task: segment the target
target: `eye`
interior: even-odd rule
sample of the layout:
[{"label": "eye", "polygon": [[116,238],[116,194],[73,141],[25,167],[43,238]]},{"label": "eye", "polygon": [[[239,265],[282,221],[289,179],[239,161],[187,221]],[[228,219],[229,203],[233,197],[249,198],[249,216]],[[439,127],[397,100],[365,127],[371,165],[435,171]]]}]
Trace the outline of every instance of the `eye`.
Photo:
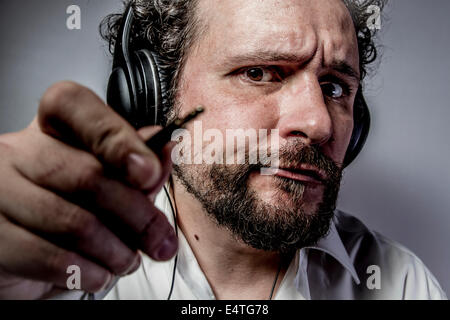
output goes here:
[{"label": "eye", "polygon": [[267,68],[259,67],[253,67],[244,70],[243,75],[247,80],[254,82],[270,82],[277,81],[276,75],[275,77],[276,72]]},{"label": "eye", "polygon": [[346,91],[342,85],[337,83],[329,82],[325,83],[321,85],[323,93],[328,97],[336,99],[343,97],[346,93],[344,92]]}]

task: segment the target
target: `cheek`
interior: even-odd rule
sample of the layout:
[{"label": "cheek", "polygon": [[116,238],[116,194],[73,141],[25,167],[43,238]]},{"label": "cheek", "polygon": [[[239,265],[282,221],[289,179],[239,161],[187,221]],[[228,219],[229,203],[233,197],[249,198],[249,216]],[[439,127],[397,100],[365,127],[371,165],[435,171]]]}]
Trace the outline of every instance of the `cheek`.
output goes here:
[{"label": "cheek", "polygon": [[252,128],[256,129],[273,127],[276,122],[276,116],[278,113],[277,105],[274,99],[263,95],[255,96],[251,96],[247,94],[241,94],[230,85],[229,80],[224,78],[220,79],[213,75],[207,75],[200,72],[196,72],[189,75],[189,79],[198,79],[194,81],[185,82],[179,95],[182,108],[182,113],[187,112],[198,105],[203,105],[206,111],[201,117],[204,129],[218,129],[223,132],[227,129],[247,129]]},{"label": "cheek", "polygon": [[334,129],[335,127],[334,134],[334,139],[332,144],[333,152],[336,156],[335,158],[338,162],[342,162],[344,158],[349,145],[353,130],[353,116],[347,116],[338,118],[335,122]]}]

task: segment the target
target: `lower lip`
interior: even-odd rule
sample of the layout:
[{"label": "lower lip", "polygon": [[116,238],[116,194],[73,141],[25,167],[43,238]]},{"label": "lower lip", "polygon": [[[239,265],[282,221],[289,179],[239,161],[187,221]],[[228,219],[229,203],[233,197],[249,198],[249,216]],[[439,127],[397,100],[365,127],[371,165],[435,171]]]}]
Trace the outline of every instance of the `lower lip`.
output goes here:
[{"label": "lower lip", "polygon": [[274,175],[285,178],[296,180],[302,182],[316,184],[320,184],[322,183],[318,180],[312,177],[295,172],[290,171],[281,169],[274,169],[273,174]]}]

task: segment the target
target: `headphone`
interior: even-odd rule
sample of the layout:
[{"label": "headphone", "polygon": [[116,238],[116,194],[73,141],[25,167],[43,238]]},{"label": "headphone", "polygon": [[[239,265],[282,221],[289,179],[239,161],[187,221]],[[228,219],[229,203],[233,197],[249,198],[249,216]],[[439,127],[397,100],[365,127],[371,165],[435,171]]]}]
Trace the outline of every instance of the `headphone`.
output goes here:
[{"label": "headphone", "polygon": [[[167,75],[160,66],[162,58],[156,52],[143,48],[133,48],[130,41],[134,17],[134,13],[130,3],[124,14],[114,49],[113,69],[109,79],[107,93],[107,102],[111,107],[137,129],[145,126],[160,125],[168,111],[167,99],[169,85],[167,79]],[[357,91],[354,107],[354,127],[349,145],[344,160],[344,167],[348,166],[357,156],[363,147],[368,135],[370,126],[370,113],[362,92],[361,86]]]},{"label": "headphone", "polygon": [[[109,79],[107,91],[107,103],[119,114],[137,129],[146,126],[161,125],[169,107],[167,101],[169,84],[167,75],[161,67],[161,57],[153,51],[143,48],[133,48],[130,42],[134,18],[134,14],[131,4],[125,10],[114,48],[114,55],[112,72]],[[362,92],[362,88],[360,86],[356,95],[354,107],[354,126],[350,142],[344,160],[344,167],[348,166],[357,156],[363,147],[368,135],[370,126],[370,113]],[[170,290],[167,300],[171,299],[174,285],[178,254],[175,259]],[[163,186],[169,201],[174,219],[176,233],[178,233],[175,210],[166,187]]]}]

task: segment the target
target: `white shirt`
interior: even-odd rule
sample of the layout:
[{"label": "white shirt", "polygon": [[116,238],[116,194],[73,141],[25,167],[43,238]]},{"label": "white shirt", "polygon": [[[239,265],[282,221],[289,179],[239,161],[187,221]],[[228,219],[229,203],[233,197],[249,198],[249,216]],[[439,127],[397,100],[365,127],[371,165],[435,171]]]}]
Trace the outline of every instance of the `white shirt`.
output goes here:
[{"label": "white shirt", "polygon": [[[289,300],[320,299],[448,299],[435,278],[419,258],[406,248],[376,232],[371,231],[360,221],[354,217],[337,210],[328,235],[320,240],[316,246],[303,248],[297,251],[273,299]],[[165,262],[156,262],[143,254],[141,267],[134,273],[119,280],[104,292],[95,295],[96,299],[154,299],[165,300],[169,295],[175,259]],[[191,249],[180,229],[179,231],[179,246],[174,287],[171,299],[207,300],[216,298]],[[156,199],[155,205],[163,211],[173,225],[173,219],[171,209],[166,195],[162,190]],[[81,292],[69,292],[56,298],[65,298],[80,299]],[[87,298],[84,294],[81,298]]]}]

